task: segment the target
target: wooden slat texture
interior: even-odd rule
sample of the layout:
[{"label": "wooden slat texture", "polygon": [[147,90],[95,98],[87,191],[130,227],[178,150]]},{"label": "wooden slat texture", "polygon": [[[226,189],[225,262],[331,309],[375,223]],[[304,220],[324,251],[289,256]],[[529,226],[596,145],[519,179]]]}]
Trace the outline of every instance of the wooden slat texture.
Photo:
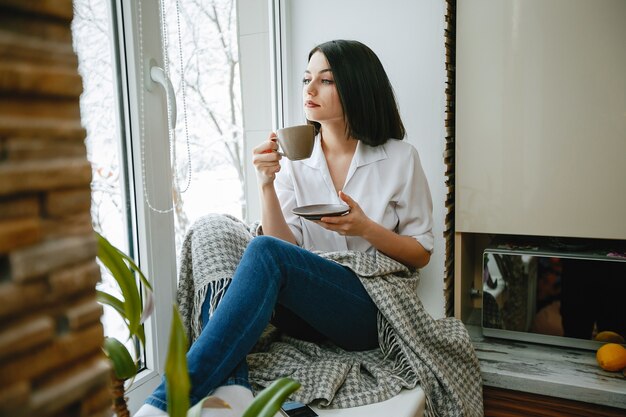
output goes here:
[{"label": "wooden slat texture", "polygon": [[[446,145],[444,153],[445,174],[447,190],[445,203],[446,211],[444,228],[445,250],[444,292],[445,316],[461,315],[455,308],[455,268],[455,238],[454,215],[455,184],[454,177],[455,156],[454,152],[455,146],[455,133],[447,133],[446,138]],[[444,44],[449,45],[450,53],[446,53],[445,64],[446,69],[455,68],[455,54],[454,47],[456,32],[456,0],[446,0],[446,10],[445,14],[446,28],[444,32]],[[454,75],[447,77],[445,91],[446,95],[445,120],[445,125],[453,128],[455,123],[454,115],[455,101],[455,80]]]}]

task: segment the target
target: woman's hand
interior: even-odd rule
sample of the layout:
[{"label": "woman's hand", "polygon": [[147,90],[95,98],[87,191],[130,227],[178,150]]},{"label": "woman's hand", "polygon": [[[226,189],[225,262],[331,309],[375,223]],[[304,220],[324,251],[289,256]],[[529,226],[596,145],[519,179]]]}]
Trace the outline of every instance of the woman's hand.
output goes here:
[{"label": "woman's hand", "polygon": [[322,217],[317,223],[328,230],[334,231],[344,236],[364,236],[372,223],[371,219],[367,217],[359,205],[349,196],[341,191],[340,190],[339,196],[350,208],[350,212],[346,215],[334,217]]},{"label": "woman's hand", "polygon": [[430,257],[430,253],[414,238],[410,236],[400,235],[384,227],[367,217],[358,204],[349,196],[339,191],[339,196],[350,208],[350,212],[344,216],[332,217],[323,217],[316,223],[328,230],[334,231],[344,236],[359,236],[370,242],[377,250],[398,261],[409,267],[416,268],[421,268],[428,264]]},{"label": "woman's hand", "polygon": [[269,136],[267,141],[262,143],[253,149],[253,163],[255,167],[259,185],[265,185],[273,183],[275,179],[276,173],[280,171],[280,167],[279,160],[283,157],[277,152],[278,146],[276,143],[276,135],[273,131]]}]

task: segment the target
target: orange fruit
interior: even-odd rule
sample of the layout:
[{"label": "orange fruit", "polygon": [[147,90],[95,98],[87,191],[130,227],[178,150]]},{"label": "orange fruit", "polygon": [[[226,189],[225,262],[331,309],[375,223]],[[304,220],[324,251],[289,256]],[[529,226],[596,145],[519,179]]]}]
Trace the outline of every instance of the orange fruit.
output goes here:
[{"label": "orange fruit", "polygon": [[607,343],[599,348],[596,353],[596,359],[601,368],[608,371],[618,371],[626,367],[626,348],[619,344],[615,343]]},{"label": "orange fruit", "polygon": [[602,331],[595,336],[595,340],[598,341],[603,342],[618,343],[623,344],[625,343],[625,339],[619,334],[615,332],[611,331]]}]

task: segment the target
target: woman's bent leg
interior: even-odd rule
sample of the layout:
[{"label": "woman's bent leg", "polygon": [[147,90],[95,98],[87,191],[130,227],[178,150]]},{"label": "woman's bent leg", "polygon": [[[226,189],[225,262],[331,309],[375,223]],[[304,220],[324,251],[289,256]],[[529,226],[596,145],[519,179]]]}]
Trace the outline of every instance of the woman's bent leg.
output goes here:
[{"label": "woman's bent leg", "polygon": [[[251,387],[248,381],[248,367],[245,359],[243,359],[236,367],[226,380],[219,384],[219,386],[234,385],[239,385],[251,390]],[[146,402],[163,410],[166,410],[166,382],[164,377],[160,384],[151,395]],[[211,299],[212,294],[208,291],[201,307],[200,320],[202,324],[203,331],[210,319]]]},{"label": "woman's bent leg", "polygon": [[[338,345],[355,351],[377,347],[376,307],[361,284],[359,278],[349,269],[289,243],[270,237],[262,236],[253,239],[248,246],[237,269],[227,292],[210,320],[187,354],[187,358],[192,386],[190,402],[194,404],[211,392],[224,381],[241,362],[252,348],[269,322],[276,303],[281,304]],[[163,409],[164,404],[157,398],[151,397],[148,402]]]}]

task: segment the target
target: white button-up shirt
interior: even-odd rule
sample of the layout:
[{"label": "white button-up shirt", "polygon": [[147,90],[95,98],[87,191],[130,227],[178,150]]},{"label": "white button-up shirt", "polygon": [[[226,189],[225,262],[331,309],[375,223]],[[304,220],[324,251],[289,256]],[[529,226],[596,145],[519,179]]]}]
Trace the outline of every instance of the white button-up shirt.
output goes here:
[{"label": "white button-up shirt", "polygon": [[[413,236],[429,253],[433,251],[432,216],[432,201],[430,191],[416,149],[406,141],[391,139],[382,145],[373,148],[359,140],[342,191],[356,201],[368,217],[386,228],[401,235]],[[352,250],[372,253],[376,249],[365,239],[355,236],[343,236],[335,232],[327,230],[315,223],[293,214],[292,209],[296,207],[317,204],[345,204],[339,197],[334,187],[318,135],[310,158],[294,162],[284,157],[281,161],[281,170],[276,175],[275,186],[284,216],[300,247],[310,250],[333,251]]]}]

